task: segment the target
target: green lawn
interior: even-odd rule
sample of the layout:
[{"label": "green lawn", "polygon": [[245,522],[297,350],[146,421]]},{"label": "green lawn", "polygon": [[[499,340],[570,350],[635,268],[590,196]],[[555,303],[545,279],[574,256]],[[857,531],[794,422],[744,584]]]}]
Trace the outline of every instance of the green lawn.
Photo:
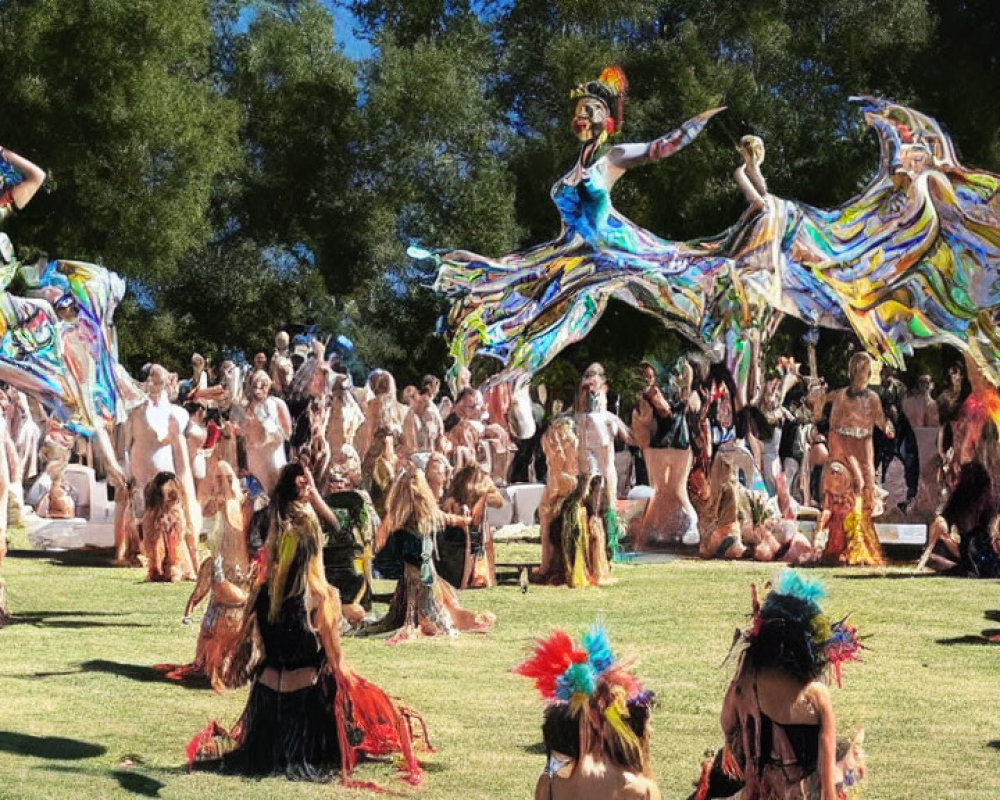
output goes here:
[{"label": "green lawn", "polygon": [[[525,596],[514,586],[462,594],[467,606],[495,611],[499,619],[495,632],[388,647],[378,640],[348,640],[345,645],[350,662],[361,673],[424,712],[438,753],[426,756],[426,784],[419,790],[404,789],[386,764],[362,764],[356,777],[381,783],[396,793],[424,798],[529,798],[544,759],[540,746],[541,706],[530,683],[508,672],[526,652],[532,636],[559,625],[573,631],[602,616],[620,653],[638,659],[638,672],[661,699],[654,717],[653,754],[656,774],[665,798],[686,798],[705,751],[721,743],[716,717],[732,664],[722,666],[735,628],[746,623],[750,580],[766,580],[772,569],[748,564],[681,562],[616,567],[617,586],[584,591],[532,587]],[[162,682],[147,668],[158,662],[187,662],[193,653],[197,629],[179,624],[189,585],[147,585],[140,570],[103,567],[99,562],[14,551],[4,570],[16,622],[0,633],[0,798],[86,798],[139,796],[173,798],[363,797],[340,787],[293,784],[281,779],[254,781],[184,772],[184,746],[213,717],[228,725],[238,717],[246,689],[220,697],[208,690]],[[1000,586],[995,582],[905,577],[907,571],[825,570],[831,613],[852,613],[852,621],[871,636],[865,664],[847,666],[844,690],[835,690],[834,701],[844,733],[865,724],[870,775],[866,798],[989,799],[1000,797],[1000,645],[990,644],[981,634],[1000,627]],[[529,545],[499,553],[501,558],[523,556]]]}]

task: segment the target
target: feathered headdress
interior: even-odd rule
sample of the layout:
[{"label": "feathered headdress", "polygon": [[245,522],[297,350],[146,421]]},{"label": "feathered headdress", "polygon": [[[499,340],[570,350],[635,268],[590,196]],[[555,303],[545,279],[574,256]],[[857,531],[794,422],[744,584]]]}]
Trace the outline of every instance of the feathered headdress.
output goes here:
[{"label": "feathered headdress", "polygon": [[567,706],[572,717],[578,717],[598,734],[611,733],[630,749],[639,747],[639,739],[625,721],[629,716],[628,703],[652,704],[652,695],[644,690],[627,663],[620,662],[613,652],[605,627],[597,622],[582,634],[579,644],[575,644],[564,631],[555,631],[546,639],[536,639],[534,655],[514,668],[513,673],[533,679],[540,694],[548,703]]},{"label": "feathered headdress", "polygon": [[598,80],[578,85],[571,93],[571,98],[576,99],[587,97],[592,97],[601,101],[607,108],[612,117],[608,122],[606,129],[609,135],[621,131],[623,124],[624,101],[628,86],[628,81],[623,70],[617,66],[609,66],[603,70]]},{"label": "feathered headdress", "polygon": [[842,680],[842,664],[860,660],[860,650],[865,649],[854,627],[847,624],[847,617],[832,623],[819,604],[827,595],[819,581],[804,578],[793,570],[785,569],[778,574],[761,604],[758,600],[756,584],[751,586],[753,624],[741,635],[746,647],[745,653],[755,665],[789,669],[801,677],[820,672],[827,666],[832,667],[839,687]]}]

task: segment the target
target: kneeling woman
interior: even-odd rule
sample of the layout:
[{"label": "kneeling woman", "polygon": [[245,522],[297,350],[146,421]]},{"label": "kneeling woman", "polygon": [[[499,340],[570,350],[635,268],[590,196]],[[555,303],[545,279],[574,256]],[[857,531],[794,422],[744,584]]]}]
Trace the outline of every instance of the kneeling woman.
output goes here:
[{"label": "kneeling woman", "polygon": [[254,682],[244,714],[231,733],[214,722],[188,745],[189,763],[210,761],[228,771],[251,775],[283,774],[294,779],[323,780],[340,767],[345,782],[360,753],[378,757],[398,751],[403,755],[404,780],[417,784],[422,774],[412,750],[410,719],[420,716],[390,700],[383,691],[353,673],[346,663],[339,638],[340,604],[336,591],[326,582],[322,568],[320,524],[312,507],[323,505],[310,476],[297,462],[283,467],[274,492],[265,561],[266,582],[250,601],[249,634],[255,625],[264,653],[262,668]]},{"label": "kneeling woman", "polygon": [[794,798],[833,800],[844,797],[861,775],[850,759],[837,762],[836,723],[828,687],[823,678],[832,666],[839,684],[841,663],[858,659],[860,647],[855,630],[842,621],[831,624],[818,603],[825,595],[819,584],[803,580],[789,569],[781,573],[761,606],[753,586],[753,624],[741,636],[743,648],[736,673],[725,695],[720,721],[727,742],[712,764],[705,764],[700,785],[691,800],[738,796],[746,800],[787,800]]},{"label": "kneeling woman", "polygon": [[454,588],[438,576],[433,558],[435,536],[447,525],[470,525],[470,517],[458,517],[441,512],[422,471],[411,464],[397,478],[388,497],[383,530],[390,532],[380,557],[388,562],[401,561],[404,567],[386,615],[376,623],[360,628],[358,635],[368,635],[393,632],[389,644],[422,636],[455,635],[460,631],[486,631],[493,627],[495,616],[488,612],[472,612],[461,607]]},{"label": "kneeling woman", "polygon": [[539,640],[533,657],[514,669],[514,673],[535,679],[535,686],[547,703],[542,730],[548,762],[536,785],[534,797],[539,800],[658,800],[661,796],[649,764],[651,693],[643,690],[636,677],[614,656],[604,628],[598,624],[585,633],[577,646],[566,633],[557,630],[546,640]]}]

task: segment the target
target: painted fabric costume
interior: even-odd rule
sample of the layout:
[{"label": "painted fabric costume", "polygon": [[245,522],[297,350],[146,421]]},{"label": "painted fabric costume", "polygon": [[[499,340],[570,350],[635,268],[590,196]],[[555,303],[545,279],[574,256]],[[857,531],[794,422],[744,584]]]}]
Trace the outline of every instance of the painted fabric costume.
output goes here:
[{"label": "painted fabric costume", "polygon": [[561,503],[555,516],[550,523],[549,536],[556,557],[546,581],[551,584],[580,588],[587,586],[606,585],[612,583],[608,553],[608,540],[605,524],[617,526],[617,517],[612,511],[603,516],[591,510],[585,501],[590,489],[591,479],[585,474],[577,478],[577,485]]},{"label": "painted fabric costume", "polygon": [[[449,320],[453,336],[451,352],[457,370],[479,353],[497,358],[505,365],[493,383],[537,371],[566,346],[591,331],[611,296],[659,317],[703,346],[724,342],[734,374],[742,377],[748,363],[740,332],[754,326],[768,338],[784,313],[813,325],[854,330],[870,353],[900,367],[914,347],[945,343],[967,352],[995,385],[1000,379],[1000,176],[959,164],[951,141],[936,120],[904,106],[875,98],[857,98],[880,141],[880,168],[861,195],[830,211],[770,195],[720,236],[684,244],[663,241],[619,215],[610,204],[607,154],[573,183],[572,173],[555,184],[551,193],[564,227],[555,241],[494,260],[459,250],[442,256],[436,287],[454,300]],[[678,129],[680,146],[694,138],[704,125],[703,114]],[[412,249],[413,257],[427,257],[426,251]]]},{"label": "painted fabric costume", "polygon": [[860,98],[866,121],[880,138],[880,170],[860,195],[837,209],[825,210],[768,195],[766,210],[747,213],[739,223],[707,246],[737,262],[739,283],[720,292],[735,291],[748,306],[743,325],[752,324],[772,308],[817,326],[853,329],[871,353],[903,368],[902,356],[912,354],[913,347],[947,343],[968,352],[994,383],[1000,381],[1000,331],[996,323],[1000,294],[1000,176],[959,165],[951,140],[935,120],[904,106],[876,98]]},{"label": "painted fabric costume", "polygon": [[387,612],[380,620],[359,630],[357,635],[393,634],[386,642],[392,644],[421,636],[446,635],[453,636],[462,631],[484,632],[490,630],[495,622],[495,616],[488,612],[475,612],[463,609],[459,603],[456,590],[438,575],[434,563],[434,535],[423,535],[407,529],[400,529],[390,536],[383,550],[393,554],[393,560],[402,560],[403,568]]},{"label": "painted fabric costume", "polygon": [[[125,283],[117,274],[97,265],[74,261],[55,261],[46,263],[37,275],[33,269],[21,267],[21,273],[38,293],[70,295],[76,303],[78,312],[75,322],[60,320],[47,299],[16,297],[5,291],[0,297],[3,336],[0,342],[0,378],[41,401],[57,420],[73,432],[90,437],[100,426],[105,428],[124,421],[129,411],[146,400],[141,390],[117,361],[117,343],[112,321],[115,308],[124,295]],[[5,267],[0,282],[5,289],[19,266],[13,262]]]},{"label": "painted fabric costume", "polygon": [[[621,215],[611,204],[608,154],[604,154],[584,173],[579,183],[572,183],[572,172],[554,184],[550,193],[562,220],[562,231],[556,240],[494,260],[462,250],[442,255],[435,289],[455,299],[449,319],[452,332],[453,372],[468,365],[476,354],[492,356],[504,363],[505,369],[489,381],[494,384],[537,371],[568,345],[583,338],[595,325],[612,295],[692,335],[697,334],[716,275],[728,263],[696,246],[664,241]],[[664,138],[671,140],[670,155],[696,139],[715,110],[693,118]],[[622,145],[627,155],[644,145]],[[426,257],[427,252],[411,248],[411,256]]]},{"label": "painted fabric costume", "polygon": [[247,602],[257,570],[257,563],[249,560],[245,534],[241,528],[233,527],[225,512],[219,512],[211,535],[212,555],[203,561],[198,571],[197,581],[187,605],[186,613],[190,613],[205,597],[209,597],[208,606],[202,618],[193,662],[186,665],[161,664],[154,667],[173,680],[183,680],[193,675],[206,675],[216,692],[244,685],[249,677],[248,670],[254,666],[259,656],[254,646],[253,637],[242,637]]},{"label": "painted fabric costume", "polygon": [[863,498],[859,496],[854,499],[854,505],[844,520],[843,524],[845,535],[845,546],[840,558],[841,562],[850,566],[879,566],[883,564],[884,560],[876,532],[869,513],[863,508]]}]

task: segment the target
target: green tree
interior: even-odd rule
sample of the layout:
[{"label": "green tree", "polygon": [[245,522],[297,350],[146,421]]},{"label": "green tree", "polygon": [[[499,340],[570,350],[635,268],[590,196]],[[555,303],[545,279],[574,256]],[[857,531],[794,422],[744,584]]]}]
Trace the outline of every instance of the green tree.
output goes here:
[{"label": "green tree", "polygon": [[354,68],[336,46],[332,16],[317,0],[285,3],[283,9],[261,8],[244,34],[234,39],[232,50],[231,94],[244,111],[241,137],[248,164],[230,208],[239,225],[239,236],[253,239],[263,248],[278,247],[298,256],[301,268],[313,264],[325,276],[330,292],[343,295],[365,276],[364,271],[369,262],[368,195],[357,160],[359,125]]},{"label": "green tree", "polygon": [[401,370],[411,381],[422,371],[442,369],[443,342],[433,340],[436,319],[444,305],[428,291],[435,275],[425,266],[408,261],[404,248],[414,241],[433,248],[463,247],[497,255],[514,249],[521,235],[514,209],[514,184],[507,166],[508,135],[506,113],[490,92],[496,71],[496,58],[488,30],[468,13],[453,20],[447,30],[434,37],[424,37],[409,45],[399,43],[392,28],[382,28],[378,35],[378,58],[366,66],[363,77],[365,135],[360,153],[365,185],[371,189],[374,206],[371,228],[371,271],[380,278],[356,298],[358,347],[374,363]]},{"label": "green tree", "polygon": [[238,164],[237,106],[219,93],[210,70],[214,34],[207,0],[180,0],[167,4],[152,0],[10,0],[0,5],[0,57],[7,66],[4,90],[0,98],[0,140],[31,158],[49,171],[48,192],[37,198],[14,225],[18,242],[61,256],[103,261],[132,280],[149,284],[173,274],[187,252],[204,244],[213,233],[208,211],[217,179]]}]

